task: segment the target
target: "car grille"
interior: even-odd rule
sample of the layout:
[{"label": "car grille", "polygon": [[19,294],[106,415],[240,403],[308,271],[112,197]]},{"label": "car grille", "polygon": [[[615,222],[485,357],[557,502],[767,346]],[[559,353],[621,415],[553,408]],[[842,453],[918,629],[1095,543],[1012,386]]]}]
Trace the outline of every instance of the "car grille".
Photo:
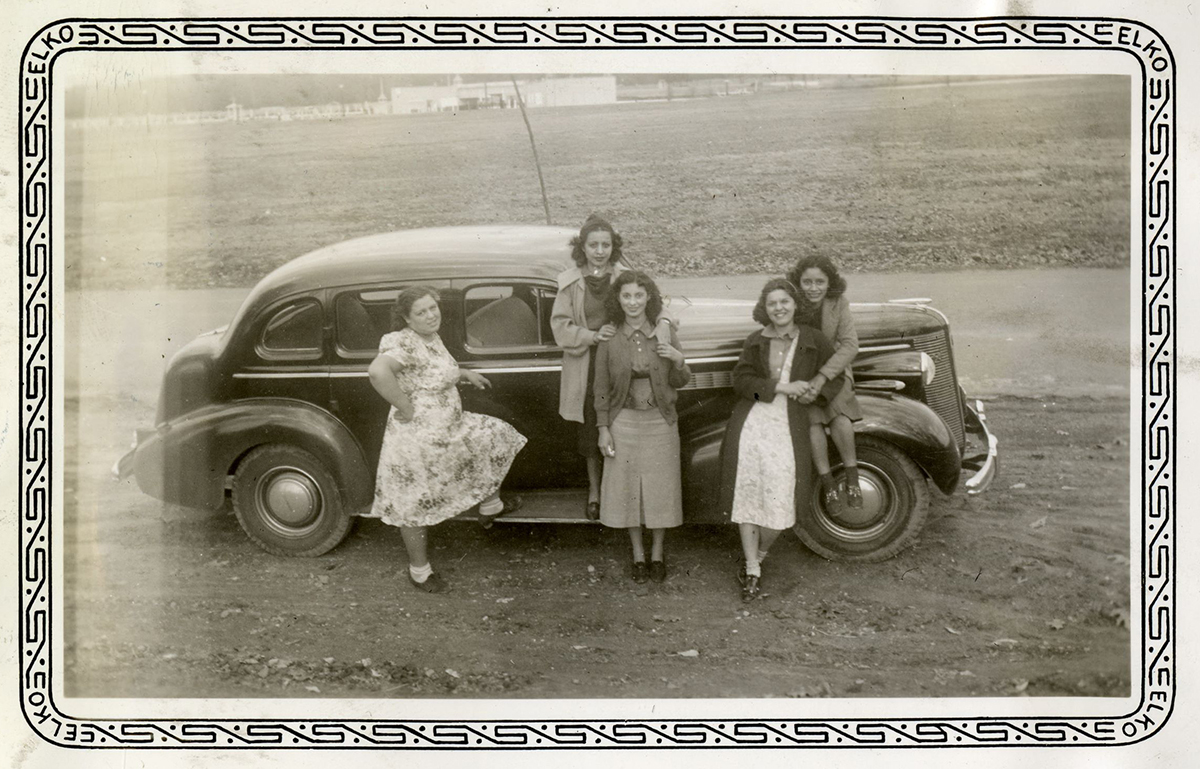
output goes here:
[{"label": "car grille", "polygon": [[961,400],[959,395],[948,333],[944,329],[936,332],[914,337],[912,341],[914,349],[928,354],[935,363],[935,377],[932,383],[926,387],[926,395],[927,405],[935,411],[949,427],[960,449],[965,445],[964,423]]},{"label": "car grille", "polygon": [[703,389],[716,389],[733,388],[732,370],[724,371],[692,372],[692,376],[687,385],[680,389],[686,390]]}]

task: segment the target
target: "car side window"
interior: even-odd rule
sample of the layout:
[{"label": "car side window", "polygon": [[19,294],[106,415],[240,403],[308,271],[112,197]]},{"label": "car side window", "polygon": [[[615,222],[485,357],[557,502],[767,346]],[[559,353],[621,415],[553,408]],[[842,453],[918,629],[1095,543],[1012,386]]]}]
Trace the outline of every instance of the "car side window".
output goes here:
[{"label": "car side window", "polygon": [[336,338],[339,352],[351,355],[375,355],[378,351],[380,338],[391,326],[391,311],[400,288],[390,289],[349,291],[341,294],[335,299]]},{"label": "car side window", "polygon": [[557,296],[557,291],[543,288],[536,289],[539,320],[539,331],[542,345],[555,346],[554,336],[550,321],[552,314],[553,306]]},{"label": "car side window", "polygon": [[479,350],[502,348],[539,346],[544,344],[540,320],[540,302],[538,290],[528,285],[483,285],[470,287],[464,294],[464,313],[466,329],[466,343],[468,348]]},{"label": "car side window", "polygon": [[[395,301],[402,290],[409,286],[405,284],[376,285],[342,289],[332,300],[335,324],[334,336],[338,355],[342,358],[356,360],[374,358],[379,352],[379,345],[381,337],[393,329],[392,314]],[[449,281],[444,279],[426,279],[420,281],[420,285],[431,287],[443,293],[442,304],[444,319],[447,311],[445,291],[450,287]]]},{"label": "car side window", "polygon": [[309,359],[320,357],[322,349],[323,327],[321,306],[315,299],[303,299],[277,309],[263,326],[259,344],[260,356],[267,358]]}]

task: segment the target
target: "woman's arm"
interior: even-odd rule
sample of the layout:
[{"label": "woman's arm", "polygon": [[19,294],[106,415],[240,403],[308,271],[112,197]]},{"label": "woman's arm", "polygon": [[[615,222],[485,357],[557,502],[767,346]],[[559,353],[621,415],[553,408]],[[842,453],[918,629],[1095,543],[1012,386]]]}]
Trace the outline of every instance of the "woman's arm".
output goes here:
[{"label": "woman's arm", "polygon": [[402,369],[402,365],[394,358],[386,354],[380,354],[373,360],[368,369],[369,379],[372,386],[382,397],[396,409],[396,417],[399,421],[408,422],[413,418],[413,409],[410,397],[400,386],[397,380],[397,376]]},{"label": "woman's arm", "polygon": [[684,387],[691,380],[691,372],[686,363],[677,335],[671,330],[669,345],[658,345],[658,354],[670,361],[667,380],[671,387],[677,389]]},{"label": "woman's arm", "polygon": [[814,331],[812,335],[816,348],[815,367],[820,370],[805,385],[804,391],[797,399],[806,404],[814,402],[818,396],[824,396],[826,402],[831,401],[837,394],[842,386],[842,375],[839,374],[828,380],[823,373],[830,359],[836,354],[835,349],[822,333]]},{"label": "woman's arm", "polygon": [[615,456],[614,445],[609,428],[610,422],[610,401],[609,343],[603,343],[598,346],[595,359],[594,375],[594,403],[598,432],[598,445],[602,454],[606,456]]},{"label": "woman's arm", "polygon": [[594,390],[594,405],[598,426],[607,427],[610,423],[610,406],[609,402],[610,394],[609,345],[605,343],[598,346],[595,358],[593,386]]},{"label": "woman's arm", "polygon": [[558,291],[553,305],[550,323],[556,344],[563,348],[564,353],[577,356],[587,354],[589,347],[597,343],[597,333],[574,323],[573,301],[570,295],[570,285]]},{"label": "woman's arm", "polygon": [[773,401],[776,393],[777,381],[763,374],[759,367],[758,353],[757,346],[751,342],[752,337],[746,340],[740,357],[732,372],[734,390],[741,397],[759,402],[769,403]]},{"label": "woman's arm", "polygon": [[826,382],[832,380],[844,371],[848,370],[858,352],[859,343],[849,303],[844,295],[837,298],[834,308],[834,313],[837,323],[833,344],[833,353],[820,368],[820,373]]}]

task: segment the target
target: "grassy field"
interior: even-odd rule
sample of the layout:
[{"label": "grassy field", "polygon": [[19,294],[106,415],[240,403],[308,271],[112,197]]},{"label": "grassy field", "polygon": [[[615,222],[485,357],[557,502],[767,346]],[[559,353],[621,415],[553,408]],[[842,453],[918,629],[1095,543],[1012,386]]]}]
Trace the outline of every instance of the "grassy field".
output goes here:
[{"label": "grassy field", "polygon": [[[1070,77],[886,88],[796,91],[702,100],[531,110],[555,224],[576,225],[593,210],[609,215],[626,237],[627,251],[639,266],[664,275],[778,272],[810,250],[828,253],[851,271],[889,271],[1049,265],[1126,266],[1129,260],[1130,84],[1125,77]],[[528,137],[516,110],[320,121],[68,129],[66,148],[66,276],[71,288],[249,286],[271,269],[314,248],[351,237],[408,227],[507,222],[540,223],[544,218]]]}]

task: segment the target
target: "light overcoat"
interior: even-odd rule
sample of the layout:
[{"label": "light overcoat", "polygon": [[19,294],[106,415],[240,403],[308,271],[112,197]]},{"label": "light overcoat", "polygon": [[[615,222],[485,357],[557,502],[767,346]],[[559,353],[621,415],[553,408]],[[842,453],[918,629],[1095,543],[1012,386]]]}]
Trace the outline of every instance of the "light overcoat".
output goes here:
[{"label": "light overcoat", "polygon": [[[574,267],[564,271],[557,276],[558,291],[554,303],[550,322],[555,341],[563,350],[559,408],[560,416],[566,420],[582,423],[589,365],[589,348],[595,344],[596,333],[587,327],[584,306],[586,288],[580,268]],[[616,262],[613,266],[612,280],[629,268]]]},{"label": "light overcoat", "polygon": [[862,414],[853,389],[852,363],[858,353],[859,343],[848,299],[843,295],[836,298],[823,300],[821,311],[821,332],[834,348],[834,352],[821,367],[819,372],[830,382],[838,381],[839,375],[844,375],[836,394],[830,398],[827,406],[821,409],[825,422],[839,414],[844,415],[852,421],[862,420]]}]

